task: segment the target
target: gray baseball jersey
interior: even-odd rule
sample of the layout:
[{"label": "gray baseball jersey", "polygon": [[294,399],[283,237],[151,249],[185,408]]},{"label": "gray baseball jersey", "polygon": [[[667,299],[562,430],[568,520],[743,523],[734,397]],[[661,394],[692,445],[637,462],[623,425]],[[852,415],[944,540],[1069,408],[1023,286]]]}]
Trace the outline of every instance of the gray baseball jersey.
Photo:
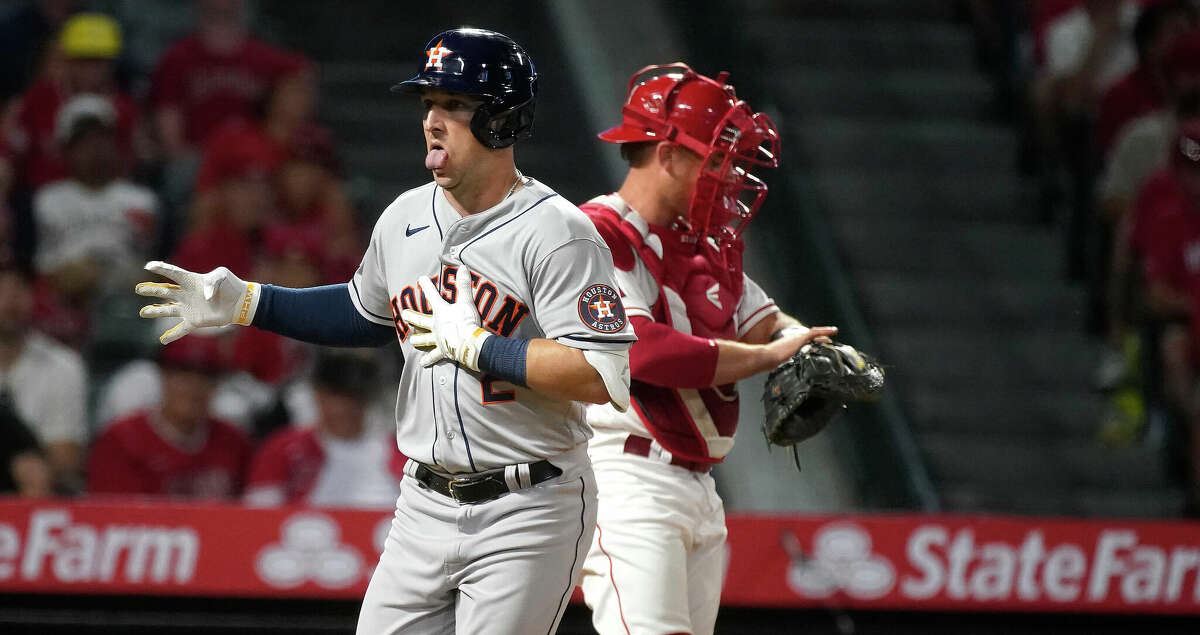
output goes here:
[{"label": "gray baseball jersey", "polygon": [[526,178],[524,185],[490,210],[463,217],[449,204],[442,189],[433,183],[402,193],[379,218],[361,265],[348,286],[354,306],[366,319],[396,328],[405,362],[397,394],[397,445],[406,456],[449,473],[476,472],[565,454],[591,437],[582,403],[554,400],[445,360],[425,369],[418,363],[422,353],[408,343],[409,327],[398,317],[405,308],[431,312],[417,281],[421,276],[432,277],[444,299],[454,302],[454,276],[460,263],[471,270],[475,301],[486,329],[503,336],[551,339],[576,349],[625,351],[636,339],[622,307],[609,250],[589,219],[579,209],[536,180]]}]

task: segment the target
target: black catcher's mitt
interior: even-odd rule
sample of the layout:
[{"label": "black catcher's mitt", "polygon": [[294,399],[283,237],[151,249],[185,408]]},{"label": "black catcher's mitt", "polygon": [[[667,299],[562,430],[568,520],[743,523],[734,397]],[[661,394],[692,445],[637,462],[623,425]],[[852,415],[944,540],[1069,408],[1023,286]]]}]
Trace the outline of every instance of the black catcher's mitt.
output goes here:
[{"label": "black catcher's mitt", "polygon": [[791,358],[771,371],[767,380],[763,399],[765,408],[764,433],[769,443],[775,445],[792,446],[817,434],[850,402],[874,401],[880,396],[884,383],[884,371],[877,362],[848,345],[832,343],[813,342],[804,346]]}]

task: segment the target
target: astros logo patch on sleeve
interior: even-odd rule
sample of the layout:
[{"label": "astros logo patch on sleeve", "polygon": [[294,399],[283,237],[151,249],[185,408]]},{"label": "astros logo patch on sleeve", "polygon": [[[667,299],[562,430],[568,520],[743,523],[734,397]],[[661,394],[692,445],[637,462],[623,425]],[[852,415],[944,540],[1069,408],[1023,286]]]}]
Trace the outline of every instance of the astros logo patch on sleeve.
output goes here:
[{"label": "astros logo patch on sleeve", "polygon": [[578,303],[578,311],[582,320],[590,329],[603,333],[614,333],[622,330],[627,323],[625,312],[618,293],[613,287],[602,283],[592,285],[586,288],[580,296]]}]

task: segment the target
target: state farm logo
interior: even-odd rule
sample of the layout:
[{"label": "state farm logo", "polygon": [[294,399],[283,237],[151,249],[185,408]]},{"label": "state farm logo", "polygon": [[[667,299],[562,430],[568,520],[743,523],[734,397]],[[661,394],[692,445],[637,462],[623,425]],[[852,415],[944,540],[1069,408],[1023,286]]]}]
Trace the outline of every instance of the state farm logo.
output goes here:
[{"label": "state farm logo", "polygon": [[892,564],[885,558],[872,552],[872,542],[869,533],[857,525],[850,523],[833,523],[822,527],[814,534],[812,554],[806,553],[795,534],[787,533],[782,536],[783,544],[791,559],[787,575],[788,585],[798,594],[812,598],[826,598],[841,590],[855,599],[875,599],[886,595],[895,585],[896,573]]},{"label": "state farm logo", "polygon": [[200,551],[200,537],[192,528],[184,526],[154,525],[77,520],[69,508],[41,508],[30,513],[23,541],[19,526],[0,521],[0,583],[12,580],[23,583],[52,581],[62,583],[186,584],[194,579]]},{"label": "state farm logo", "polygon": [[290,516],[280,527],[281,542],[268,545],[260,551],[255,561],[255,570],[264,582],[278,588],[294,588],[310,580],[327,589],[344,588],[357,582],[363,574],[363,559],[355,549],[340,542],[340,529],[337,523],[325,515],[311,512],[302,512]]}]

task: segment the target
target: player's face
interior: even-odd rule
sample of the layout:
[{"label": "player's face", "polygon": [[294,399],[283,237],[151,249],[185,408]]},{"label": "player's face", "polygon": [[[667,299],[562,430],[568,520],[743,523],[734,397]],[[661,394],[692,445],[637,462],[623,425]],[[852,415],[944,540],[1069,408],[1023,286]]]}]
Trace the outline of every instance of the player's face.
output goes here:
[{"label": "player's face", "polygon": [[470,123],[475,111],[482,102],[469,96],[436,89],[423,89],[420,99],[424,111],[423,129],[427,147],[426,167],[430,169],[436,182],[445,189],[451,190],[462,181],[463,177],[488,150],[476,139],[470,129]]}]

